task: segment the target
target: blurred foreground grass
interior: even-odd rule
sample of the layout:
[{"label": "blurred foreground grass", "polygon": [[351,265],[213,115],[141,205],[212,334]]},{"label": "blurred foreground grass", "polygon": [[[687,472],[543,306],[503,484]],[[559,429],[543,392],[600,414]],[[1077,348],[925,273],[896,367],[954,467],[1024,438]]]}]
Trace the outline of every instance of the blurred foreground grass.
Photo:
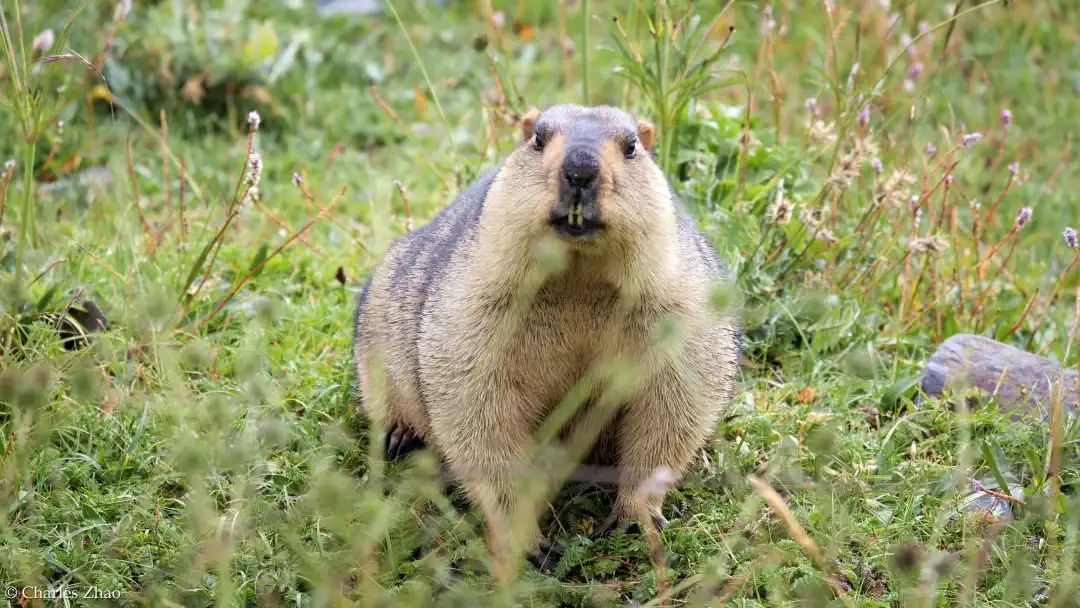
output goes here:
[{"label": "blurred foreground grass", "polygon": [[[484,604],[588,605],[653,604],[1076,605],[1080,425],[1073,413],[1054,436],[1063,458],[1054,463],[1044,411],[1011,421],[985,400],[958,393],[914,405],[916,379],[935,343],[957,331],[981,333],[1076,364],[1078,348],[1070,346],[1077,256],[1061,232],[1080,220],[1071,138],[1080,108],[1080,12],[1072,2],[784,2],[663,8],[619,3],[391,3],[386,14],[322,16],[303,2],[2,3],[6,49],[0,71],[0,159],[13,159],[0,184],[0,434],[0,586],[116,590],[125,604],[171,605]],[[349,352],[354,295],[392,237],[425,220],[515,144],[517,118],[527,107],[583,101],[582,73],[589,75],[589,99],[641,112],[661,126],[659,159],[738,277],[748,334],[743,389],[698,467],[667,502],[666,564],[654,564],[640,535],[621,533],[594,543],[586,535],[605,514],[610,488],[570,487],[553,502],[553,536],[567,553],[551,577],[526,568],[513,589],[494,589],[481,525],[442,492],[432,458],[384,471],[352,400]],[[1009,522],[976,513],[953,517],[973,480],[1025,489],[1026,503]],[[776,488],[822,555],[815,561],[746,478],[752,473]],[[102,308],[112,327],[70,351],[71,318],[87,296]]]}]

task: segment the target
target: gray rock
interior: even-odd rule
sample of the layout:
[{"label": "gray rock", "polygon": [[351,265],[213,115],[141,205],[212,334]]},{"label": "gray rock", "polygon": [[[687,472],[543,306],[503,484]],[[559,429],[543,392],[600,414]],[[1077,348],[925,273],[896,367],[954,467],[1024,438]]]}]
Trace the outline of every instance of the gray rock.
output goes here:
[{"label": "gray rock", "polygon": [[97,187],[106,187],[112,182],[112,174],[110,170],[104,167],[92,167],[76,173],[66,178],[51,182],[39,183],[36,188],[39,195],[52,195],[80,189],[88,190]]},{"label": "gray rock", "polygon": [[[993,519],[1004,521],[1010,521],[1014,519],[1013,503],[1005,499],[983,491],[987,489],[1006,495],[1006,492],[996,487],[987,487],[975,481],[971,494],[967,494],[955,512],[950,514],[948,521],[952,522],[967,513],[980,513]],[[1021,501],[1025,499],[1024,489],[1017,484],[1009,489],[1007,494]]]},{"label": "gray rock", "polygon": [[1063,371],[1059,363],[982,336],[967,334],[957,334],[947,339],[929,359],[921,381],[922,391],[929,396],[940,396],[945,388],[960,389],[970,386],[995,397],[1002,411],[1018,414],[1025,412],[1040,412],[1046,417],[1051,403],[1052,389],[1061,384],[1061,394],[1067,409],[1074,410],[1080,401],[1077,372],[1068,368]]},{"label": "gray rock", "polygon": [[377,14],[382,12],[382,3],[378,0],[319,0],[316,4],[316,10],[318,14],[323,15],[348,14]]},{"label": "gray rock", "polygon": [[[383,0],[317,0],[316,5],[316,12],[320,15],[324,16],[344,14],[357,14],[364,15],[381,14],[383,11]],[[440,6],[446,6],[446,0],[436,0],[433,4]]]}]

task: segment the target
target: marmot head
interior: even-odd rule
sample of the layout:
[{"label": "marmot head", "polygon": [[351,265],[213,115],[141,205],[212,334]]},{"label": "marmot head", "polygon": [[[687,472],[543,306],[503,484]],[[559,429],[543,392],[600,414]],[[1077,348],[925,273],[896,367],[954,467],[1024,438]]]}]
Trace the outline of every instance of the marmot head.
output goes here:
[{"label": "marmot head", "polygon": [[500,195],[491,202],[504,230],[518,238],[554,235],[575,250],[598,252],[645,241],[648,237],[671,234],[675,219],[674,205],[667,182],[650,155],[654,142],[654,129],[651,124],[612,107],[585,107],[574,105],[558,105],[543,111],[531,110],[521,120],[521,141],[504,166]]}]

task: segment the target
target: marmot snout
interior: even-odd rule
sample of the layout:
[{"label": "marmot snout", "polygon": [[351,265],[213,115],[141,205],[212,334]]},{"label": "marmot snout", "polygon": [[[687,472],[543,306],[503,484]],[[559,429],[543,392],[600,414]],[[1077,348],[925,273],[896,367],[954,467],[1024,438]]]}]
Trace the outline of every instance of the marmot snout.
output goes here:
[{"label": "marmot snout", "polygon": [[[725,272],[712,247],[681,208],[651,154],[653,126],[614,108],[561,105],[522,118],[522,141],[501,166],[485,174],[427,225],[395,242],[361,294],[357,315],[354,353],[363,406],[387,434],[387,456],[392,459],[424,442],[438,452],[493,528],[506,526],[510,515],[525,509],[518,479],[532,466],[534,435],[572,389],[622,363],[634,369],[632,386],[613,390],[603,380],[592,382],[586,405],[567,425],[600,424],[601,429],[564,429],[563,437],[597,442],[620,473],[612,522],[646,514],[661,522],[662,495],[640,491],[650,475],[659,469],[680,475],[711,435],[736,386],[740,338],[735,318],[710,307],[710,292]],[[657,345],[657,336],[673,324],[679,328],[677,344]],[[533,550],[540,535],[533,517],[522,541]],[[556,250],[562,263],[552,266],[538,251]],[[610,406],[603,417],[589,416],[605,402]]]}]

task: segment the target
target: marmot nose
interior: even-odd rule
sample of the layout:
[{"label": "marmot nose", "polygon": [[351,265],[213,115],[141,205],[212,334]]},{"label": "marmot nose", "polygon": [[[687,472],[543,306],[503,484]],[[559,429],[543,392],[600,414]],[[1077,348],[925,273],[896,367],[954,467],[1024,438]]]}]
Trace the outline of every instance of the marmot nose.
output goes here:
[{"label": "marmot nose", "polygon": [[563,164],[563,175],[567,183],[574,188],[587,188],[596,181],[599,171],[599,160],[595,154],[587,150],[575,149],[568,154]]}]

